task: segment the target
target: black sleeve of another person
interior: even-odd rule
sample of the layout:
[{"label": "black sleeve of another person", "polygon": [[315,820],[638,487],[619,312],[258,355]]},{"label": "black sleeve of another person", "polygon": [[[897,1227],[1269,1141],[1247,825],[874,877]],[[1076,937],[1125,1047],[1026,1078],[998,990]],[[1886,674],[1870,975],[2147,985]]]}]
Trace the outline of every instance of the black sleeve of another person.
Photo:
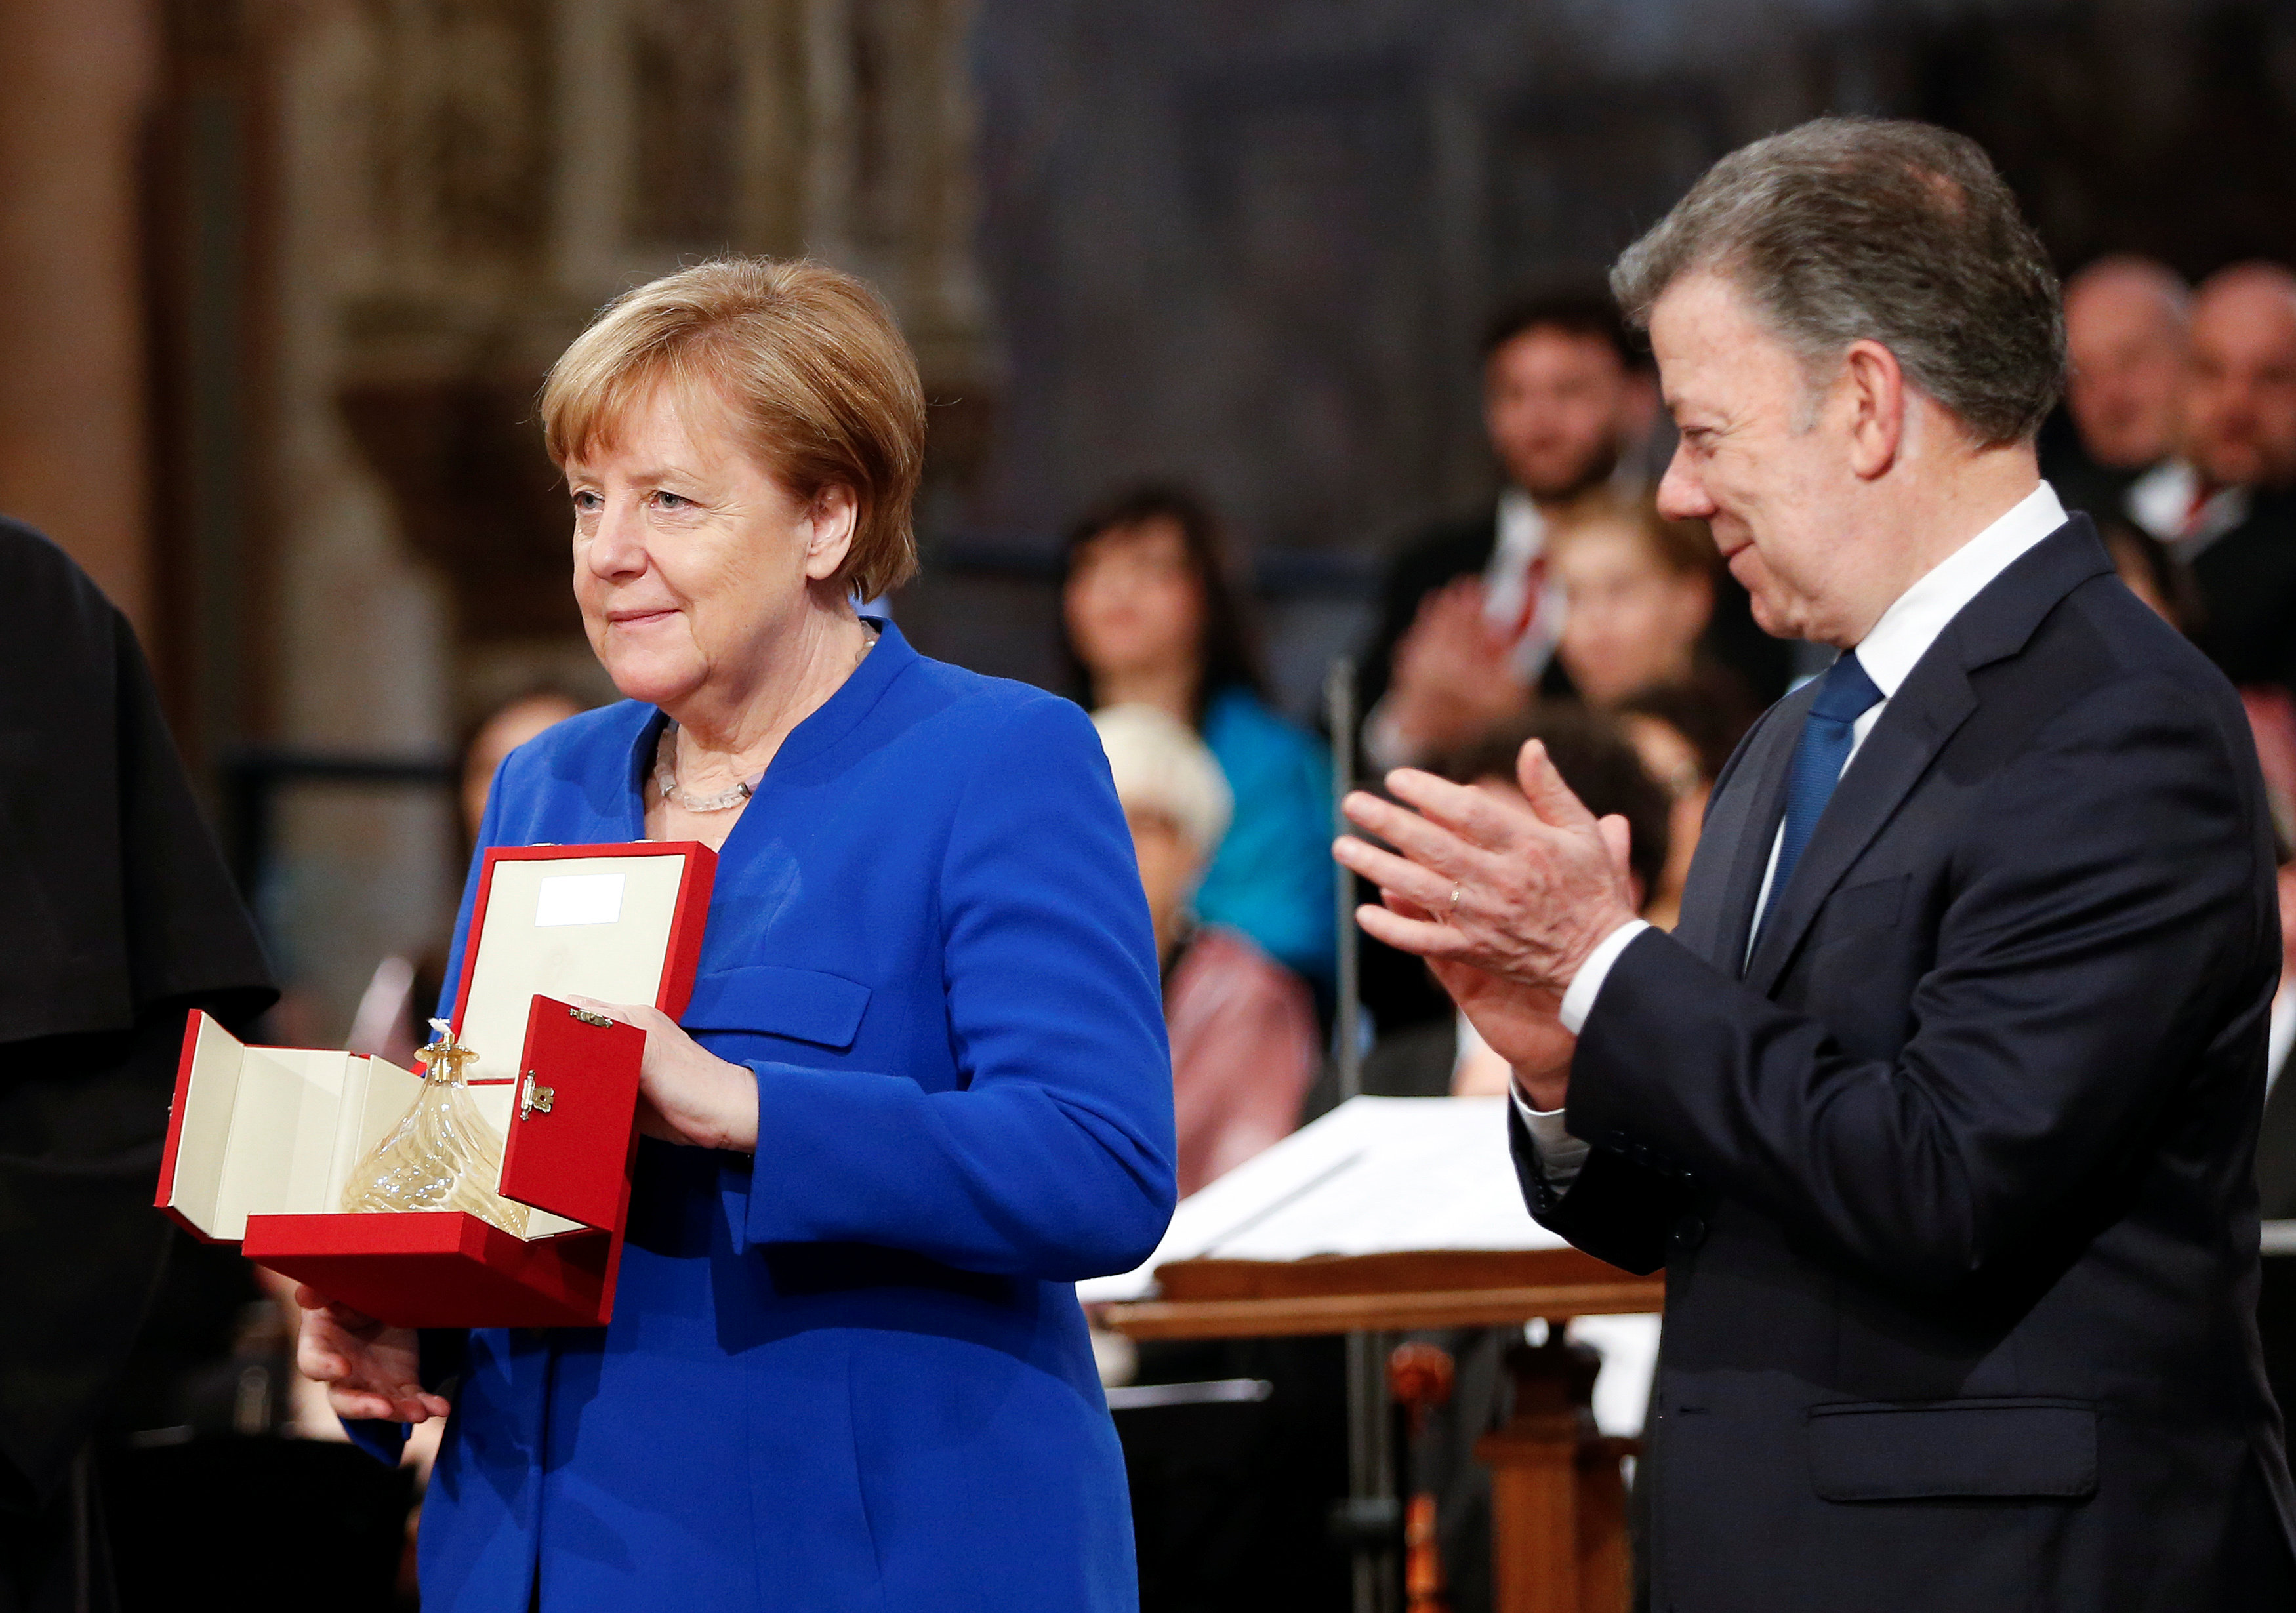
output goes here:
[{"label": "black sleeve of another person", "polygon": [[184,1019],[193,1006],[242,1026],[276,997],[257,935],[195,805],[132,630],[81,570],[37,533],[0,520],[0,553],[17,605],[12,630],[0,641],[0,1520],[13,1549],[32,1550],[127,1354],[160,1272],[170,1230],[152,1202]]}]

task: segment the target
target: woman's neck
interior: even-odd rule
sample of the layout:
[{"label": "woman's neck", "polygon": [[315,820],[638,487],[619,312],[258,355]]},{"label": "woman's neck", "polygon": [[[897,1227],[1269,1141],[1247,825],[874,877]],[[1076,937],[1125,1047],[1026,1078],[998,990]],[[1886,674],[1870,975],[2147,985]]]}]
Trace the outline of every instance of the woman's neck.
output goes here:
[{"label": "woman's neck", "polygon": [[680,787],[689,794],[709,795],[758,776],[794,728],[828,700],[857,667],[871,639],[849,602],[841,598],[828,605],[808,602],[794,627],[739,685],[704,686],[667,710],[676,725],[676,766]]},{"label": "woman's neck", "polygon": [[1095,705],[1143,704],[1160,708],[1193,729],[1196,725],[1199,676],[1193,667],[1184,665],[1133,668],[1098,674],[1094,678]]}]

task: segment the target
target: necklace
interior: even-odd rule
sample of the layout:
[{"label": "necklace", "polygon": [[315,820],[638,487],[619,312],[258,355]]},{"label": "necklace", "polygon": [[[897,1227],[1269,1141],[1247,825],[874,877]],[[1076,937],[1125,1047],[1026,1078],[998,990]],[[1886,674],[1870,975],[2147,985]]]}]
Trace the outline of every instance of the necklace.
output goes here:
[{"label": "necklace", "polygon": [[[678,782],[676,763],[676,736],[678,725],[674,719],[666,723],[658,743],[652,780],[662,798],[694,814],[709,814],[736,809],[752,798],[764,775],[762,772],[750,780],[735,782],[730,789],[710,796],[696,796],[684,790]],[[853,665],[856,670],[877,641],[878,630],[864,622],[866,636]]]}]

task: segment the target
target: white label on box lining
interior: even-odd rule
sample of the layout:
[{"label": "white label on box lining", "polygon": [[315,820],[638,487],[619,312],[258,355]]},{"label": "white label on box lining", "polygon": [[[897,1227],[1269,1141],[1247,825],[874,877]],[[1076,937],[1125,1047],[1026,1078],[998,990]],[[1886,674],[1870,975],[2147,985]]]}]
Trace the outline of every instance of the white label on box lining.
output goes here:
[{"label": "white label on box lining", "polygon": [[620,873],[547,876],[539,882],[534,923],[538,927],[607,924],[619,921],[626,876]]}]

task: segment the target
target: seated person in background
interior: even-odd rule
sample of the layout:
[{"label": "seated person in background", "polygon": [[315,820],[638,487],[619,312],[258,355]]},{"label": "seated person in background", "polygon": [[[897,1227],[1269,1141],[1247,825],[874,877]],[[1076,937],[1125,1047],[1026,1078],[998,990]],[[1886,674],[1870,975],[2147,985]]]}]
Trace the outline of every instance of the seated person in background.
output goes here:
[{"label": "seated person in background", "polygon": [[1669,798],[1668,847],[1664,867],[1642,904],[1642,915],[1657,927],[1671,930],[1678,919],[1683,889],[1702,826],[1710,790],[1749,725],[1751,716],[1730,694],[1710,682],[1652,685],[1620,702],[1612,711],[1648,774]]},{"label": "seated person in background", "polygon": [[[2097,528],[2120,577],[2136,597],[2187,637],[2205,643],[2209,638],[2207,602],[2193,570],[2172,548],[2127,520],[2101,520]],[[2284,835],[2296,834],[2296,699],[2285,684],[2265,682],[2241,685],[2239,692],[2257,751],[2275,821]]]},{"label": "seated person in background", "polygon": [[1332,820],[1329,757],[1320,741],[1273,711],[1219,525],[1204,502],[1185,490],[1147,487],[1109,500],[1076,523],[1066,548],[1062,591],[1063,644],[1079,700],[1087,708],[1141,703],[1164,711],[1201,736],[1216,760],[1234,803],[1233,822],[1194,897],[1197,915],[1249,936],[1267,954],[1325,990],[1334,978],[1336,920],[1328,853]]},{"label": "seated person in background", "polygon": [[1702,639],[1713,615],[1718,555],[1710,536],[1698,524],[1665,521],[1645,500],[1605,495],[1590,498],[1555,528],[1552,539],[1553,573],[1568,602],[1556,654],[1576,692],[1590,708],[1608,709],[1644,689],[1664,684],[1708,684],[1751,718],[1752,700],[1737,676],[1702,652]]},{"label": "seated person in background", "polygon": [[1316,1065],[1316,1022],[1306,986],[1239,931],[1197,919],[1190,901],[1228,825],[1229,792],[1210,750],[1177,718],[1154,706],[1128,704],[1103,708],[1094,716],[1134,842],[1160,954],[1172,1060],[1179,1192],[1186,1196],[1292,1132]]},{"label": "seated person in background", "polygon": [[2120,513],[2132,482],[2170,457],[2181,430],[2189,335],[2191,290],[2175,271],[2150,258],[2114,253],[2094,261],[2066,282],[2062,301],[2070,373],[2063,403],[2044,425],[2038,444],[2042,471],[2067,508],[2087,511],[2100,523]]},{"label": "seated person in background", "polygon": [[1519,709],[1547,671],[1563,613],[1561,594],[1548,572],[1550,525],[1614,478],[1628,452],[1649,431],[1657,402],[1645,360],[1605,291],[1591,288],[1529,299],[1504,311],[1491,323],[1483,344],[1483,415],[1491,446],[1507,484],[1494,504],[1468,520],[1437,526],[1414,539],[1397,559],[1382,588],[1380,622],[1362,660],[1358,694],[1366,756],[1378,769],[1415,764],[1466,742]]},{"label": "seated person in background", "polygon": [[2120,579],[2144,603],[2188,638],[2200,638],[2205,620],[2205,605],[2191,570],[2169,545],[2124,518],[2105,516],[2097,518],[2097,529]]},{"label": "seated person in background", "polygon": [[496,772],[510,752],[558,723],[588,709],[590,705],[561,690],[545,684],[512,698],[484,718],[474,730],[463,751],[459,784],[463,823],[469,843],[474,843]]},{"label": "seated person in background", "polygon": [[[443,949],[434,949],[420,958],[391,954],[379,962],[357,1008],[345,1045],[348,1051],[380,1057],[405,1069],[414,1065],[415,1049],[428,1039],[427,1013],[440,995],[445,960]],[[545,685],[515,696],[480,719],[463,748],[456,777],[461,835],[455,862],[457,869],[466,866],[478,839],[490,790],[501,764],[512,750],[562,721],[590,708],[562,690]]]},{"label": "seated person in background", "polygon": [[[1630,871],[1636,898],[1658,888],[1669,863],[1669,804],[1667,792],[1650,776],[1620,721],[1567,701],[1548,701],[1439,759],[1437,769],[1443,778],[1520,797],[1515,761],[1529,740],[1541,740],[1559,773],[1593,812],[1625,816],[1630,828]],[[1509,1070],[1461,1016],[1439,1025],[1420,1027],[1382,1040],[1365,1059],[1363,1091],[1386,1096],[1489,1096],[1507,1092]]]},{"label": "seated person in background", "polygon": [[2250,261],[2223,268],[2202,283],[2193,302],[2183,454],[2138,479],[2129,491],[2126,512],[2190,565],[2208,608],[2202,646],[2238,687],[2296,685],[2296,275],[2276,264]]}]

